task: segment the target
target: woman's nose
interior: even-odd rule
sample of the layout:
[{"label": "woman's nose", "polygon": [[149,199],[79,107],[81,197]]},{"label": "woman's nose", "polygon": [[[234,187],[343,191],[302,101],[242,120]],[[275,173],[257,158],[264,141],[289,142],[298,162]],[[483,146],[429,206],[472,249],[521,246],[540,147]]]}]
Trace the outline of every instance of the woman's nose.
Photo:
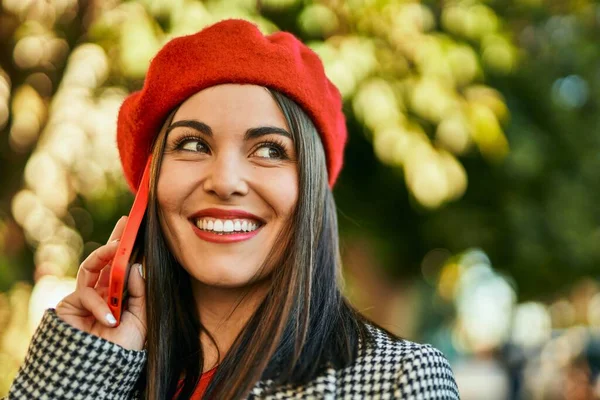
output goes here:
[{"label": "woman's nose", "polygon": [[244,196],[248,191],[248,185],[243,173],[243,163],[234,155],[222,154],[215,157],[213,162],[210,163],[209,170],[204,181],[204,190],[209,193],[213,194],[223,199],[228,199],[236,195]]}]

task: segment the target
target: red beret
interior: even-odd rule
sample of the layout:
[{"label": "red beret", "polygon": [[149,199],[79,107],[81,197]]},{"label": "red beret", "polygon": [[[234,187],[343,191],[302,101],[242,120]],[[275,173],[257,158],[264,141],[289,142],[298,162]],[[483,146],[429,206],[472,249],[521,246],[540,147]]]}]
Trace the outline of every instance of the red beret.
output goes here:
[{"label": "red beret", "polygon": [[327,78],[321,61],[315,53],[290,33],[280,31],[265,37],[254,24],[243,20],[226,20],[208,27],[195,34],[176,38],[168,42],[151,61],[142,89],[129,95],[120,108],[117,125],[117,142],[125,176],[132,191],[136,192],[154,139],[168,115],[174,108],[199,91],[205,88],[226,83],[254,84],[280,91],[298,103],[312,120],[316,127],[323,143],[327,159],[328,181],[331,188],[341,169],[343,161],[343,151],[347,136],[340,92]]}]

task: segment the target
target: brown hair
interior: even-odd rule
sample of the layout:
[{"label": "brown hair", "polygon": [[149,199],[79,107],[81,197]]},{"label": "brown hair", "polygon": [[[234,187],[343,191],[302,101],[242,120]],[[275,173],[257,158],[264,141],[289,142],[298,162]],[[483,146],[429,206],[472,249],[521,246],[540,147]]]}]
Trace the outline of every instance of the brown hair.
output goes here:
[{"label": "brown hair", "polygon": [[[323,147],[313,123],[298,105],[281,93],[270,90],[286,119],[291,130],[298,157],[299,179],[299,197],[289,228],[281,231],[278,243],[285,243],[283,254],[270,254],[261,268],[277,263],[271,274],[271,287],[263,301],[222,360],[205,394],[205,398],[234,399],[245,397],[258,380],[274,380],[272,388],[285,383],[301,384],[312,380],[326,367],[342,368],[350,364],[357,355],[359,343],[370,342],[371,338],[362,318],[349,304],[340,292],[341,262],[339,252],[336,209],[332,194],[328,186],[326,163]],[[138,385],[146,399],[169,399],[174,397],[180,375],[185,377],[178,398],[190,398],[202,374],[203,354],[199,338],[204,328],[195,309],[189,276],[169,250],[160,227],[156,189],[168,128],[174,115],[173,111],[162,128],[154,145],[149,204],[144,225],[144,254],[147,279],[148,361],[146,370]]]}]

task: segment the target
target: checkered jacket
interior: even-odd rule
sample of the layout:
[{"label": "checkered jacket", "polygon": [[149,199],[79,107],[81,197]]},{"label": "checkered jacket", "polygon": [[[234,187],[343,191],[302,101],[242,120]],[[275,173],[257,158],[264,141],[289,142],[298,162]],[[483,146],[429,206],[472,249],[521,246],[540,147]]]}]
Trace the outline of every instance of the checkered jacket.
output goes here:
[{"label": "checkered jacket", "polygon": [[[145,365],[147,355],[146,351],[127,350],[118,345],[93,335],[81,331],[62,321],[52,309],[47,309],[34,335],[24,362],[11,386],[7,400],[26,399],[140,399],[134,386]],[[428,345],[422,345],[403,340],[393,341],[377,328],[371,327],[375,335],[376,345],[362,351],[353,364],[341,370],[329,369],[305,386],[292,386],[272,387],[272,381],[259,381],[249,395],[250,399],[432,399],[459,399],[459,394],[448,362],[441,352]]]}]

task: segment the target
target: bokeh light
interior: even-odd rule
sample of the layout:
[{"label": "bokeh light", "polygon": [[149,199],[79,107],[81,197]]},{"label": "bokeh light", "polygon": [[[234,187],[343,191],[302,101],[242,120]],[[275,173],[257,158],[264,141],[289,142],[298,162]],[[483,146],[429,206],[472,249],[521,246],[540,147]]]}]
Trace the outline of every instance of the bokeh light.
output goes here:
[{"label": "bokeh light", "polygon": [[128,211],[132,197],[123,178],[115,142],[116,116],[124,98],[142,85],[150,60],[166,41],[227,18],[242,18],[254,22],[265,33],[286,29],[300,36],[321,58],[327,74],[340,91],[350,134],[343,173],[336,190],[348,286],[345,290],[364,312],[403,337],[436,345],[451,360],[463,399],[550,398],[573,399],[600,398],[600,366],[596,357],[600,327],[600,289],[596,281],[600,258],[597,173],[599,169],[598,110],[600,52],[597,42],[600,4],[589,1],[554,3],[520,0],[508,7],[504,2],[315,1],[281,0],[247,1],[143,0],[99,2],[68,0],[1,0],[0,27],[5,62],[0,69],[0,129],[5,139],[0,151],[0,286],[0,396],[5,394],[22,361],[31,336],[44,312],[73,290],[80,261],[106,240],[117,218]]}]

